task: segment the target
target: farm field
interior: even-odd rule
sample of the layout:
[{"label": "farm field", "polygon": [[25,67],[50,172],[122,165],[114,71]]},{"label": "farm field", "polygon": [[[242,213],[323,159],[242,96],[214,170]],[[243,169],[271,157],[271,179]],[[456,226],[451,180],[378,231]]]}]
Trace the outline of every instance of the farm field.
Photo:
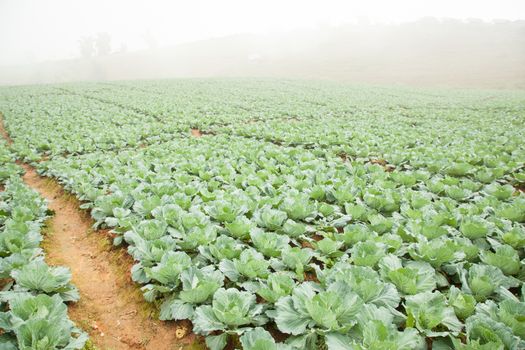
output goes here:
[{"label": "farm field", "polygon": [[[525,90],[481,90],[362,86],[297,80],[245,79],[188,79],[0,87],[0,110],[5,140],[0,143],[0,349],[169,349],[190,348],[263,350],[281,349],[462,349],[525,349]],[[90,217],[75,224],[65,222],[59,236],[46,221],[60,216],[61,205],[46,210],[63,197]],[[80,225],[87,225],[69,246],[61,243]],[[46,195],[45,185],[33,186],[40,180],[61,189]],[[46,264],[47,256],[59,257],[61,268]],[[126,274],[127,280],[113,285],[112,277]],[[94,310],[87,323],[83,310]],[[111,320],[111,305],[120,319]],[[141,300],[128,296],[140,290]],[[100,300],[96,288],[106,292]],[[90,230],[90,241],[82,241]]]}]

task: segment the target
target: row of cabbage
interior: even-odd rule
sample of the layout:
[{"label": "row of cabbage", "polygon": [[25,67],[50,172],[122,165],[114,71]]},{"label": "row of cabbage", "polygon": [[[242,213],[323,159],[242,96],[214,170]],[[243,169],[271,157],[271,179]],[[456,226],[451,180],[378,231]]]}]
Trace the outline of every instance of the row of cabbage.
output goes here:
[{"label": "row of cabbage", "polygon": [[[41,173],[56,178],[86,203],[97,223],[114,228],[116,245],[126,240],[130,254],[137,260],[132,271],[133,279],[142,284],[145,298],[161,305],[161,319],[192,319],[196,333],[207,335],[209,348],[220,349],[225,345],[228,335],[239,335],[247,350],[261,343],[274,347],[316,349],[321,343],[331,348],[413,349],[426,347],[426,339],[443,348],[519,348],[523,346],[523,298],[525,230],[525,197],[508,184],[486,183],[454,173],[436,173],[423,170],[386,171],[381,165],[344,160],[323,150],[279,146],[241,137],[223,136],[206,136],[194,139],[185,138],[136,150],[117,152],[97,152],[76,157],[58,157],[40,164]],[[285,343],[275,344],[268,330],[288,336]]]},{"label": "row of cabbage", "polygon": [[79,295],[75,287],[70,283],[71,275],[69,269],[62,267],[50,267],[45,263],[43,251],[40,247],[42,227],[49,214],[45,201],[35,192],[26,186],[19,177],[24,170],[14,163],[15,157],[3,141],[0,145],[0,169],[2,190],[0,196],[0,348],[7,350],[27,350],[82,349],[87,339],[87,335],[77,328],[68,317],[66,302],[78,301]]},{"label": "row of cabbage", "polygon": [[525,108],[522,91],[503,91],[493,92],[466,90],[429,90],[404,88],[372,87],[353,85],[346,85],[330,82],[305,82],[290,80],[260,79],[177,79],[177,80],[101,83],[88,83],[63,85],[69,91],[104,99],[167,119],[175,117],[180,120],[189,121],[202,128],[215,125],[274,120],[298,120],[359,115],[363,118],[374,114],[384,115],[387,119],[391,111],[400,112],[417,118],[423,113],[445,110],[459,112],[491,109],[503,111],[513,108]]},{"label": "row of cabbage", "polygon": [[487,96],[487,92],[462,90],[453,91],[376,88],[357,86],[343,86],[326,82],[305,84],[292,81],[256,80],[187,80],[75,85],[67,87],[71,91],[84,93],[89,96],[97,96],[165,118],[175,115],[181,120],[189,120],[193,125],[211,133],[238,135],[288,145],[297,145],[308,148],[323,147],[343,156],[358,159],[380,158],[396,166],[423,168],[433,172],[448,170],[455,175],[470,175],[480,181],[489,183],[516,169],[525,160],[525,149],[522,140],[525,135],[520,127],[525,121],[525,96],[520,91],[494,92]]},{"label": "row of cabbage", "polygon": [[[425,169],[433,173],[445,172],[454,176],[466,176],[487,183],[500,179],[507,174],[513,175],[518,174],[525,158],[524,131],[520,126],[525,123],[525,109],[518,111],[509,107],[509,111],[494,111],[490,109],[480,111],[460,111],[455,109],[443,111],[413,110],[407,114],[401,109],[387,111],[365,115],[359,114],[349,117],[318,118],[287,123],[277,120],[262,121],[248,125],[234,124],[209,128],[214,133],[238,135],[288,145],[295,145],[307,148],[321,147],[335,154],[352,159],[379,159],[394,166],[409,169]],[[426,113],[432,113],[431,117],[415,117]],[[522,180],[525,175],[521,172],[519,176]]]},{"label": "row of cabbage", "polygon": [[125,148],[134,148],[153,143],[167,141],[177,134],[188,132],[188,126],[183,126],[175,120],[169,122],[110,103],[100,101],[69,93],[57,88],[39,95],[34,89],[25,90],[17,88],[0,92],[0,110],[3,114],[4,124],[14,142],[13,148],[20,157],[27,161],[37,161],[43,158],[63,154],[79,154],[92,152],[98,150],[115,150]]},{"label": "row of cabbage", "polygon": [[[64,141],[71,153],[110,148],[114,149],[166,141],[170,138],[169,132],[186,131],[191,127],[198,127],[210,133],[231,134],[272,142],[309,148],[322,147],[335,154],[352,159],[380,159],[396,167],[424,169],[433,172],[446,172],[454,176],[468,176],[482,182],[489,183],[506,175],[515,176],[521,181],[525,175],[519,169],[525,158],[524,133],[521,127],[525,121],[525,100],[519,92],[496,93],[488,97],[481,92],[463,91],[448,92],[401,89],[347,87],[325,83],[298,84],[291,81],[262,80],[258,81],[188,80],[175,82],[107,83],[65,85],[54,90],[78,95],[74,108],[81,109],[76,105],[97,106],[97,101],[87,101],[79,96],[104,100],[133,119],[137,109],[147,116],[140,122],[148,128],[142,132],[151,136],[137,136],[104,120],[105,133],[97,132],[99,139],[84,135],[85,130]],[[58,129],[57,134],[51,134],[37,150],[41,151],[60,142],[52,141],[54,137],[70,133]],[[29,127],[17,117],[18,130],[12,130],[15,135],[24,133]],[[28,135],[28,139],[39,138],[41,126],[35,125],[36,135]],[[64,112],[72,128],[87,129],[81,124],[71,123]],[[49,104],[57,105],[58,101],[49,99],[50,94],[46,94]],[[38,140],[24,143],[26,153],[29,144],[38,144]],[[53,121],[62,119],[53,109]],[[77,144],[79,137],[85,137],[79,150]],[[381,100],[370,97],[380,92]],[[26,103],[27,108],[35,109],[34,105]],[[115,141],[114,132],[122,138]],[[17,107],[21,103],[8,103]],[[100,108],[109,108],[105,103]]]},{"label": "row of cabbage", "polygon": [[[495,92],[488,96],[486,92],[371,88],[341,85],[330,83],[300,83],[292,81],[257,80],[184,80],[123,83],[93,83],[60,85],[52,87],[1,89],[0,109],[4,111],[12,137],[19,138],[17,152],[29,158],[38,158],[35,154],[85,153],[99,149],[119,149],[127,146],[134,147],[168,140],[172,135],[195,126],[211,133],[227,133],[274,142],[307,147],[329,147],[334,153],[351,158],[380,158],[396,166],[424,167],[434,171],[453,166],[453,171],[471,174],[482,181],[491,182],[510,170],[525,157],[522,127],[525,116],[524,96],[518,92]],[[487,166],[488,170],[479,172],[477,165]],[[50,130],[46,134],[39,130]]]}]

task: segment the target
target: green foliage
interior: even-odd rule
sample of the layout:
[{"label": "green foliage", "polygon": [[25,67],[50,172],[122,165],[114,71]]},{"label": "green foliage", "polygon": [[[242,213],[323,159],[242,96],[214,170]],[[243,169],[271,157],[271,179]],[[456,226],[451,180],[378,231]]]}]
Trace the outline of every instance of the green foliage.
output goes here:
[{"label": "green foliage", "polygon": [[[76,301],[80,298],[77,289],[70,283],[71,275],[69,269],[62,267],[50,267],[44,262],[43,253],[39,246],[42,239],[41,228],[48,215],[46,203],[37,193],[27,187],[15,173],[4,184],[5,188],[0,194],[0,277],[6,279],[9,283],[4,284],[0,296],[0,348],[11,350],[21,349],[28,350],[82,349],[88,338],[86,334],[74,326],[68,317],[66,302]],[[5,161],[13,161],[12,156]]]},{"label": "green foliage", "polygon": [[[0,144],[0,182],[20,175],[22,169],[12,163],[17,158],[35,162],[41,174],[57,179],[89,209],[97,227],[108,227],[116,236],[114,244],[128,243],[128,251],[135,261],[131,277],[140,284],[147,300],[161,305],[161,319],[190,319],[211,349],[222,349],[229,340],[246,349],[425,349],[425,336],[438,349],[522,349],[522,311],[525,246],[525,197],[522,191],[525,148],[523,91],[457,91],[353,86],[322,82],[218,79],[76,84],[0,89],[0,108],[14,145]],[[67,298],[69,283],[66,270],[43,267],[39,243],[45,205],[33,195],[12,195],[16,180],[9,180],[0,202],[0,278],[15,276],[21,283],[5,293],[42,292]],[[276,342],[269,331],[275,324],[288,337],[284,344]],[[44,277],[41,281],[23,268],[29,264]],[[201,129],[202,137],[190,137],[188,129]]]}]

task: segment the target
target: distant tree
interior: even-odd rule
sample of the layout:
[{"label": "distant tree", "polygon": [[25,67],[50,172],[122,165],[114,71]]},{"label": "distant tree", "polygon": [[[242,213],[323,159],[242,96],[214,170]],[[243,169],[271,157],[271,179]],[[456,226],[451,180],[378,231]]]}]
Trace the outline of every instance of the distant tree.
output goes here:
[{"label": "distant tree", "polygon": [[95,45],[94,47],[95,42],[93,38],[91,37],[83,37],[78,40],[79,44],[81,56],[84,58],[88,58],[92,57],[95,53]]},{"label": "distant tree", "polygon": [[96,37],[95,43],[96,51],[98,56],[104,56],[110,54],[111,50],[111,37],[108,33],[104,32],[102,33],[98,33]]}]

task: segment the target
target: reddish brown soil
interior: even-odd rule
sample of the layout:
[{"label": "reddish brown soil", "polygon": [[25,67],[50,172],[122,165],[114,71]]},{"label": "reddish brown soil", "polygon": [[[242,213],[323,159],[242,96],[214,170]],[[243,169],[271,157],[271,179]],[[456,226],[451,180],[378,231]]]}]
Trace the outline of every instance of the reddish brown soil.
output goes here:
[{"label": "reddish brown soil", "polygon": [[6,140],[8,144],[12,144],[12,141],[9,135],[5,129],[3,119],[3,115],[4,114],[0,113],[0,135]]},{"label": "reddish brown soil", "polygon": [[[72,196],[65,193],[60,185],[50,179],[40,177],[32,166],[22,164],[27,173],[22,177],[26,183],[47,199],[49,208],[55,213],[47,222],[43,244],[47,263],[51,265],[63,265],[71,269],[73,282],[80,291],[80,301],[69,305],[69,315],[79,327],[89,333],[92,343],[100,350],[142,349],[163,350],[194,348],[195,336],[190,333],[192,327],[186,322],[161,322],[156,319],[155,308],[144,300],[138,287],[130,279],[129,270],[133,261],[123,248],[112,248],[110,236],[91,229],[93,222],[87,213],[79,209],[79,202]],[[0,134],[11,142],[3,127],[0,118]]]},{"label": "reddish brown soil", "polygon": [[391,172],[395,170],[395,166],[392,165],[387,162],[386,160],[382,159],[371,159],[370,162],[372,164],[376,164],[382,166],[385,171],[387,172]]},{"label": "reddish brown soil", "polygon": [[201,131],[198,129],[193,128],[192,130],[191,128],[191,135],[194,137],[201,137],[202,135]]}]

